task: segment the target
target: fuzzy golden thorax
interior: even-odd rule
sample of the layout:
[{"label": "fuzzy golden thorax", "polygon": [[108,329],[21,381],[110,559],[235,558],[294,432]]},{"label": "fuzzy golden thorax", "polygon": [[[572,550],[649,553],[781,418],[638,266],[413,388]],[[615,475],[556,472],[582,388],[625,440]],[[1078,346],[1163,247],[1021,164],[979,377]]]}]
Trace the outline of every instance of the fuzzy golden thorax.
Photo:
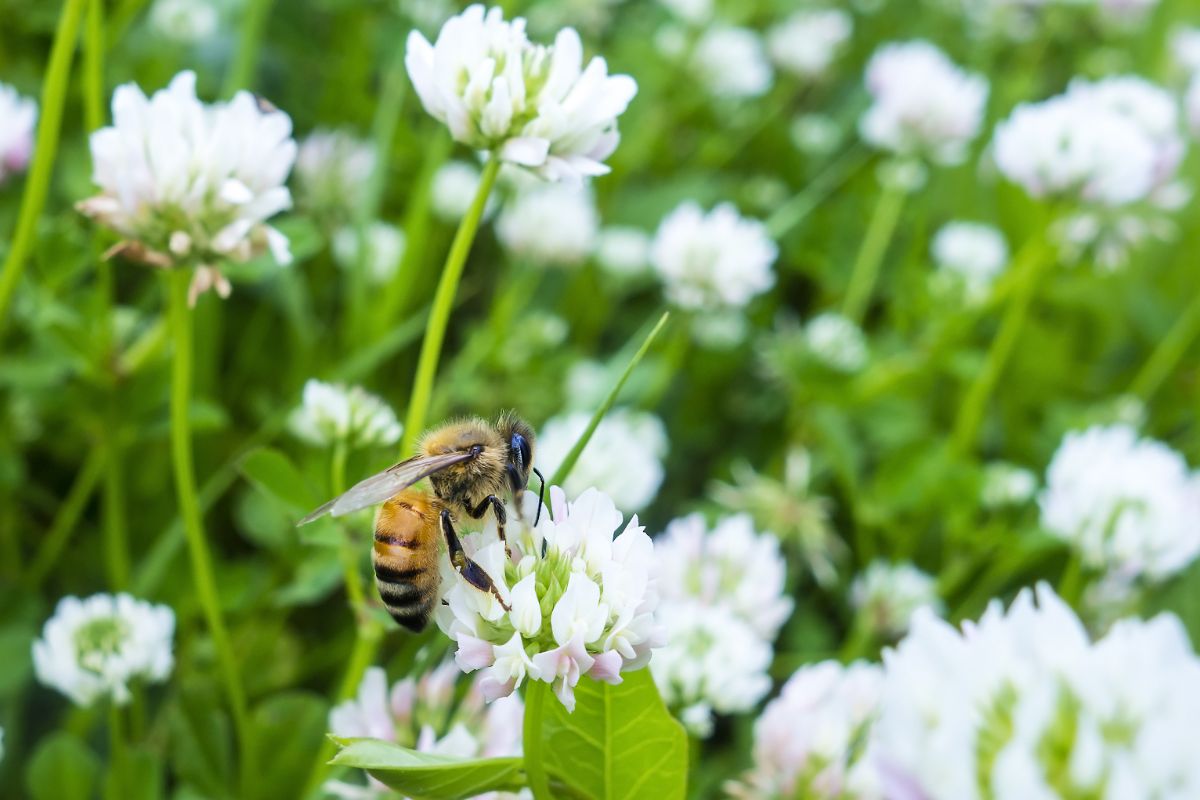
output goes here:
[{"label": "fuzzy golden thorax", "polygon": [[420,446],[421,453],[430,456],[479,448],[478,455],[470,460],[447,468],[431,476],[430,481],[437,496],[442,499],[456,516],[461,511],[475,508],[489,495],[500,495],[507,491],[506,471],[509,453],[508,443],[490,423],[477,417],[449,423],[432,430],[423,437]]}]

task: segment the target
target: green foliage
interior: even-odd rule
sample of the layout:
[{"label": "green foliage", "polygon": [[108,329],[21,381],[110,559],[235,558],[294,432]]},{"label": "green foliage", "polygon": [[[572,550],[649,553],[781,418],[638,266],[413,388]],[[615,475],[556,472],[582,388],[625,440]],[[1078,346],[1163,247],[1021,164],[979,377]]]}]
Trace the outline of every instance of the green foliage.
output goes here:
[{"label": "green foliage", "polygon": [[410,797],[449,800],[472,797],[488,791],[515,791],[524,785],[521,758],[466,759],[420,752],[384,741],[369,739],[334,739],[340,750],[331,762],[335,765],[365,769],[374,777],[396,790]]},{"label": "green foliage", "polygon": [[90,800],[101,771],[99,759],[77,736],[64,732],[58,732],[49,736],[40,743],[27,764],[26,786],[32,800]]}]

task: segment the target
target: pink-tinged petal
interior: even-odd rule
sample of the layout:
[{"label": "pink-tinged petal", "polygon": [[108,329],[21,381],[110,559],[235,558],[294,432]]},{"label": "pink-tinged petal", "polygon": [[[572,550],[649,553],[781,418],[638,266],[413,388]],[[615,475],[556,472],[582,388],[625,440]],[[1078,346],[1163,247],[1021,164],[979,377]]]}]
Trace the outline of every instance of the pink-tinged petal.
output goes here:
[{"label": "pink-tinged petal", "polygon": [[458,648],[455,655],[455,661],[463,672],[470,672],[490,666],[495,662],[494,646],[485,640],[466,634],[460,633],[458,637]]},{"label": "pink-tinged petal", "polygon": [[546,160],[549,153],[550,142],[546,139],[537,137],[516,137],[506,141],[500,150],[500,155],[503,160],[529,167],[536,167],[542,165]]},{"label": "pink-tinged petal", "polygon": [[573,690],[574,684],[568,683],[565,678],[554,681],[553,690],[556,696],[567,711],[572,714],[575,709],[576,703]]},{"label": "pink-tinged petal", "polygon": [[501,681],[491,676],[484,676],[479,679],[477,685],[486,702],[492,702],[500,698],[510,696],[515,689],[516,683],[515,678],[507,681]]},{"label": "pink-tinged petal", "polygon": [[587,674],[594,679],[615,685],[624,681],[620,674],[622,659],[619,653],[611,650],[595,657],[594,663]]}]

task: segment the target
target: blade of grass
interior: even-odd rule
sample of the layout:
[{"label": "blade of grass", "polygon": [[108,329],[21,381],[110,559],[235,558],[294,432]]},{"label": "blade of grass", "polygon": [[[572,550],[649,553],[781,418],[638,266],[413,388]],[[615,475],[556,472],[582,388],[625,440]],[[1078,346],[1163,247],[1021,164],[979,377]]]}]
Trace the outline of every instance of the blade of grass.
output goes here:
[{"label": "blade of grass", "polygon": [[627,380],[646,354],[654,340],[667,323],[671,312],[667,311],[663,313],[657,323],[647,336],[602,404],[593,415],[586,428],[548,482],[552,486],[561,486],[575,465],[602,420],[614,404],[620,392]]}]

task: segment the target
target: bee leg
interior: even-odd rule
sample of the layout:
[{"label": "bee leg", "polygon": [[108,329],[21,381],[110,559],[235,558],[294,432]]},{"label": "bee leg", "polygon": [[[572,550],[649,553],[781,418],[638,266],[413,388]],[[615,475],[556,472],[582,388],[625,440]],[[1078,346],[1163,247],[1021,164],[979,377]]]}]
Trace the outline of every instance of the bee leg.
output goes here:
[{"label": "bee leg", "polygon": [[479,519],[485,514],[489,507],[493,510],[497,524],[498,537],[504,545],[507,557],[511,560],[512,554],[506,538],[505,527],[507,520],[506,510],[502,502],[494,495],[488,495],[473,509],[467,509],[472,518]]},{"label": "bee leg", "polygon": [[504,601],[493,581],[484,569],[467,556],[454,528],[449,510],[443,509],[440,515],[441,529],[447,544],[450,561],[453,566],[469,584],[482,591],[491,593],[505,611],[511,611],[511,607]]}]

